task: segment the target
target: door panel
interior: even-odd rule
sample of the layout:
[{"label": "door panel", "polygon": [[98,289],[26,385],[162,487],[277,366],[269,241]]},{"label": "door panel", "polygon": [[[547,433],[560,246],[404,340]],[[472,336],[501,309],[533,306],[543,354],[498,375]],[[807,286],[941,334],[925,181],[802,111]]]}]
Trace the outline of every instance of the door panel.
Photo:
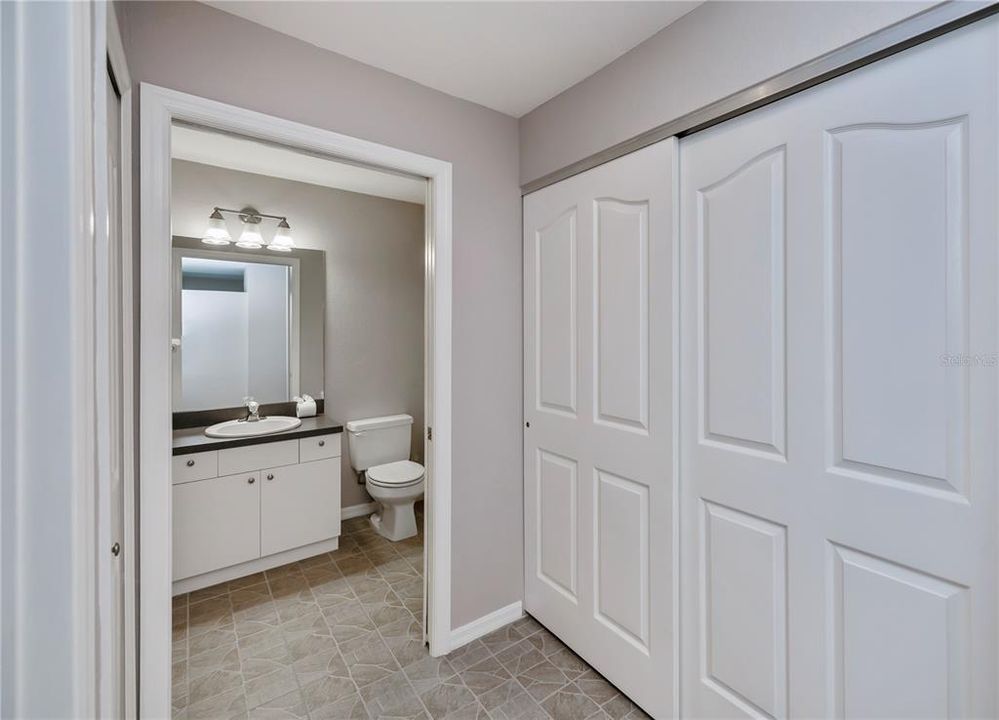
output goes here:
[{"label": "door panel", "polygon": [[969,650],[966,638],[967,588],[846,547],[831,547],[833,570],[833,639],[834,679],[832,700],[838,716],[929,718],[968,716],[961,690],[962,676],[967,670],[964,658]]},{"label": "door panel", "polygon": [[673,341],[675,140],[670,139],[525,197],[525,481],[526,609],[656,718],[674,714],[673,678],[675,645],[673,583],[674,514],[673,449]]},{"label": "door panel", "polygon": [[576,208],[570,208],[548,226],[538,230],[535,246],[537,255],[535,283],[537,302],[536,314],[537,348],[536,368],[538,393],[537,398],[537,409],[574,414],[576,410],[576,365],[577,347],[575,266],[576,262]]},{"label": "door panel", "polygon": [[781,455],[784,447],[784,216],[784,147],[766,152],[700,194],[698,210],[698,246],[701,252],[704,332],[701,343],[704,362],[704,434],[715,441]]},{"label": "door panel", "polygon": [[648,202],[630,203],[607,199],[596,199],[594,203],[595,220],[594,226],[595,276],[596,289],[595,304],[596,369],[595,376],[597,421],[614,426],[619,424],[646,434],[648,429],[648,237]]},{"label": "door panel", "polygon": [[[835,460],[861,472],[961,492],[964,467],[950,467],[948,445],[963,442],[967,396],[940,368],[940,354],[961,354],[965,336],[966,301],[964,179],[968,171],[965,152],[967,115],[937,123],[857,125],[829,133],[829,177],[832,253],[840,260],[833,279],[834,346],[842,357],[834,378],[838,441]],[[892,363],[870,363],[869,357],[892,357]],[[953,461],[961,463],[961,447],[955,447]],[[898,322],[908,316],[918,322]]]},{"label": "door panel", "polygon": [[537,502],[538,522],[537,550],[539,558],[538,565],[538,576],[575,603],[577,595],[577,469],[575,461],[538,449],[538,498]]},{"label": "door panel", "polygon": [[786,631],[786,527],[705,501],[702,506],[701,530],[702,568],[701,586],[704,599],[704,649],[707,680],[714,690],[751,715],[776,716],[786,715],[787,680]]},{"label": "door panel", "polygon": [[647,652],[649,643],[649,554],[648,539],[649,489],[646,485],[596,469],[595,474],[595,554],[594,573],[596,617],[623,638]]},{"label": "door panel", "polygon": [[682,600],[681,701],[687,717],[994,717],[996,713],[996,554],[997,247],[999,36],[995,19],[976,24],[685,139],[681,142],[681,440]]},{"label": "door panel", "polygon": [[265,556],[340,536],[340,460],[335,458],[302,463],[260,471],[262,482],[260,504],[260,553]]},{"label": "door panel", "polygon": [[174,485],[172,510],[173,526],[173,581],[180,580],[255,559],[260,558],[260,518],[261,496],[259,471],[238,474]]}]

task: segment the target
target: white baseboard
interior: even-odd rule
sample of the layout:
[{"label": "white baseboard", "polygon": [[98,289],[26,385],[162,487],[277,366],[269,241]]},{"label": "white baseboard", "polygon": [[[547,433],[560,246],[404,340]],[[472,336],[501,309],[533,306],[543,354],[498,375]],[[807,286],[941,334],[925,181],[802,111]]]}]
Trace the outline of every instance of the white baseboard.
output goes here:
[{"label": "white baseboard", "polygon": [[462,626],[452,630],[451,635],[450,649],[454,650],[511,623],[516,621],[524,616],[522,601],[518,601],[507,606],[501,608]]},{"label": "white baseboard", "polygon": [[366,503],[349,506],[342,508],[341,513],[341,520],[345,520],[370,514],[376,511],[378,506],[377,502],[369,502],[371,503]]}]

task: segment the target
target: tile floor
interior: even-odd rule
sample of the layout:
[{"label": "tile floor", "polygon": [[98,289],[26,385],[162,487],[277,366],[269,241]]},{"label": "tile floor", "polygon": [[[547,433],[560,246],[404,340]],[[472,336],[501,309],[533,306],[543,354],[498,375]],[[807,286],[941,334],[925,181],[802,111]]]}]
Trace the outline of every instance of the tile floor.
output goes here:
[{"label": "tile floor", "polygon": [[207,718],[310,718],[314,720],[372,720],[405,718],[467,720],[637,720],[648,717],[529,616],[440,658],[431,658],[421,640],[423,536],[398,543],[388,542],[370,530],[365,517],[344,522],[340,550],[174,598],[173,635],[173,718],[192,720]]}]

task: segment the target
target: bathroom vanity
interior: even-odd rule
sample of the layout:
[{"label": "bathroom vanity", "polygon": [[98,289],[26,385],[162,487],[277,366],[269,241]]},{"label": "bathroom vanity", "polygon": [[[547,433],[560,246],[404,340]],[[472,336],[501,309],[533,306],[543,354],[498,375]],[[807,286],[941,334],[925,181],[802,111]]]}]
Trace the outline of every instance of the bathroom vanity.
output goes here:
[{"label": "bathroom vanity", "polygon": [[270,435],[222,439],[205,437],[203,427],[174,431],[172,474],[173,593],[180,594],[337,549],[340,532],[340,465],[342,426],[323,416],[304,419],[297,429]]},{"label": "bathroom vanity", "polygon": [[[206,245],[200,238],[174,237],[172,364],[173,423],[172,492],[173,594],[188,592],[337,549],[340,530],[341,425],[323,415],[324,361],[325,254],[318,250],[295,248],[278,254],[264,247],[254,251],[228,245]],[[296,400],[308,393],[320,400],[303,410],[320,414],[297,421]]]}]

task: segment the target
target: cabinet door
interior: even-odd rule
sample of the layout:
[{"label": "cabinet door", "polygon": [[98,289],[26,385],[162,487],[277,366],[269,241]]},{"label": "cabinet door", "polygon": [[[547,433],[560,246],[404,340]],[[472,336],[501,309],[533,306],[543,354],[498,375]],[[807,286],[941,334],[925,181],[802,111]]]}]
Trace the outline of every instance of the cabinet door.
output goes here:
[{"label": "cabinet door", "polygon": [[173,577],[175,581],[251,560],[260,557],[260,472],[251,472],[173,485]]},{"label": "cabinet door", "polygon": [[261,554],[265,556],[338,536],[340,532],[340,459],[334,458],[276,468],[262,471],[261,510]]}]

